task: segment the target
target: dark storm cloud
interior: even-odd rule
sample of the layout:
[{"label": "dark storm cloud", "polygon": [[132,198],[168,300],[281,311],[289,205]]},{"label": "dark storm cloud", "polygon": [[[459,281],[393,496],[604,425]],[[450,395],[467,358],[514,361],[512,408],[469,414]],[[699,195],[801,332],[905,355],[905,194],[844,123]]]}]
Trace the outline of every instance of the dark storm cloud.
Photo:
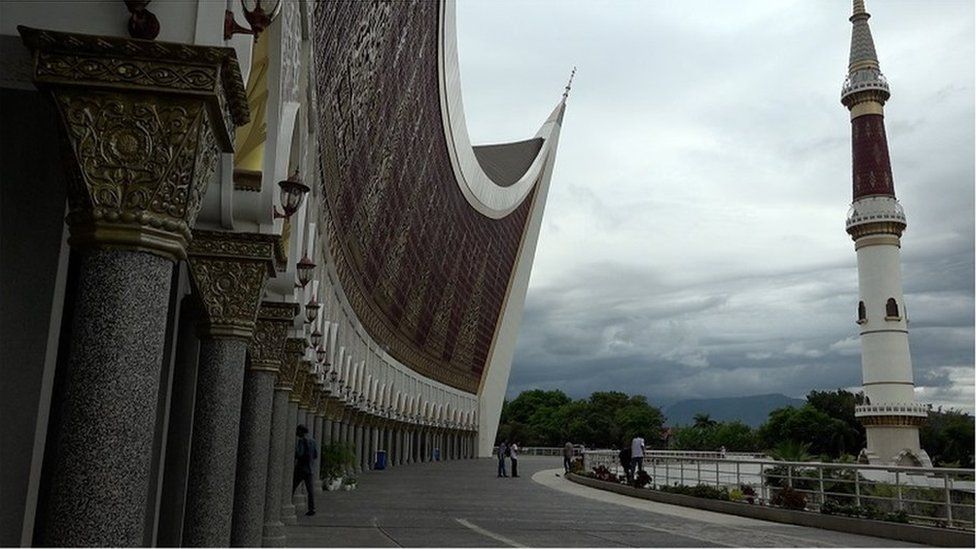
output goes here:
[{"label": "dark storm cloud", "polygon": [[[466,114],[474,142],[497,142],[531,136],[558,98],[571,66],[580,66],[565,120],[508,393],[539,387],[560,388],[578,397],[603,388],[640,392],[661,404],[679,399],[779,392],[799,397],[811,390],[860,385],[860,347],[853,318],[858,295],[855,253],[842,225],[851,193],[849,119],[838,98],[850,41],[849,1],[700,1],[692,11],[675,2],[460,2],[459,35]],[[893,87],[886,117],[896,188],[910,223],[902,247],[904,285],[918,395],[921,400],[973,409],[974,353],[974,34],[971,2],[876,0],[867,4],[882,67]]]}]

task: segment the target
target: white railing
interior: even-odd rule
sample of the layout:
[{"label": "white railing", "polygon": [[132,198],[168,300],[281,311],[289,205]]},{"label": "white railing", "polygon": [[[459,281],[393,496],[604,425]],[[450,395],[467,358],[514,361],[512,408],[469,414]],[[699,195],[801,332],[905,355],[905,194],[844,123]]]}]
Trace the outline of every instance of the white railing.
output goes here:
[{"label": "white railing", "polygon": [[[519,456],[526,456],[530,455],[539,456],[557,456],[561,457],[563,454],[563,447],[523,447],[518,450]],[[581,446],[574,446],[574,457],[582,455],[584,448]],[[492,451],[492,455],[497,455],[497,445]]]},{"label": "white railing", "polygon": [[[807,510],[820,511],[825,502],[859,510],[874,509],[882,514],[903,512],[911,522],[973,530],[974,524],[974,469],[908,467],[837,463],[775,461],[758,454],[714,456],[715,452],[698,452],[696,456],[672,455],[676,452],[650,451],[644,458],[643,468],[651,477],[649,488],[704,485],[736,490],[743,500],[751,497],[742,492],[754,491],[751,498],[755,504],[770,505],[777,493],[787,486],[804,495]],[[624,475],[616,450],[589,450],[584,452],[584,471],[589,472],[602,465],[615,474]]]},{"label": "white railing", "polygon": [[855,407],[855,417],[878,415],[905,415],[912,416],[927,417],[930,411],[930,406],[926,404],[916,403],[876,403],[878,404],[859,405]]}]

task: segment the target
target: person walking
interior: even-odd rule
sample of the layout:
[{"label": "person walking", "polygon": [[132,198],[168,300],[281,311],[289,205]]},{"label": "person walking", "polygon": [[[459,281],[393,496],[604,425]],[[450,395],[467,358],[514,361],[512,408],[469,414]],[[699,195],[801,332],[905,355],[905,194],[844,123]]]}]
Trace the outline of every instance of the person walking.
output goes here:
[{"label": "person walking", "polygon": [[508,476],[506,472],[505,463],[506,454],[508,453],[508,448],[505,442],[503,440],[498,447],[498,476],[499,478]]},{"label": "person walking", "polygon": [[571,472],[571,463],[574,453],[574,449],[572,443],[567,441],[563,448],[563,457],[564,469],[565,473]]},{"label": "person walking", "polygon": [[630,445],[625,444],[623,449],[620,450],[618,456],[621,466],[624,470],[628,484],[633,481],[632,457]]},{"label": "person walking", "polygon": [[633,438],[631,442],[631,470],[632,474],[636,474],[637,471],[643,471],[643,460],[645,449],[645,442],[643,438],[638,435]]},{"label": "person walking", "polygon": [[518,455],[519,447],[517,442],[513,441],[509,447],[509,451],[511,462],[511,466],[512,478],[518,478]]},{"label": "person walking", "polygon": [[306,516],[311,516],[315,514],[314,487],[312,465],[318,456],[317,443],[314,439],[308,436],[308,430],[305,425],[301,424],[296,427],[296,435],[298,439],[296,443],[294,458],[293,487],[293,494],[300,484],[304,483],[307,494],[307,509]]}]

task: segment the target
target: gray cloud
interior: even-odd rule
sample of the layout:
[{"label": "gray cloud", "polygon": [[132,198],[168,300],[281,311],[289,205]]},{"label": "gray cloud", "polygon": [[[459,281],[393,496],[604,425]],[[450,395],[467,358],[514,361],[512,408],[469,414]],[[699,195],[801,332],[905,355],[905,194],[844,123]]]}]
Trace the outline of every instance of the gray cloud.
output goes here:
[{"label": "gray cloud", "polygon": [[[463,2],[459,4],[459,36],[466,115],[475,142],[505,141],[532,135],[558,99],[571,66],[580,66],[566,116],[508,393],[539,387],[560,388],[578,397],[603,388],[643,393],[662,405],[676,399],[779,392],[798,397],[813,389],[857,386],[860,382],[860,350],[853,321],[857,294],[856,256],[842,225],[851,194],[849,120],[838,99],[850,42],[849,1],[701,1],[694,10],[671,2]],[[894,91],[885,112],[897,191],[910,223],[903,240],[903,273],[919,399],[972,410],[974,370],[974,36],[972,3],[944,1],[876,0],[868,5],[881,63]]]}]

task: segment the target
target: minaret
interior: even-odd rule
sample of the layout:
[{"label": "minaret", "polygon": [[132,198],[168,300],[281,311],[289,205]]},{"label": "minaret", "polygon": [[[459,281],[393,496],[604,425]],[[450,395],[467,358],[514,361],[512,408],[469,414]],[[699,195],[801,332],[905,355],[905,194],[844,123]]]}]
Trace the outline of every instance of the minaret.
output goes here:
[{"label": "minaret", "polygon": [[857,309],[857,323],[860,328],[863,386],[869,402],[856,408],[856,415],[866,428],[867,446],[861,457],[873,464],[888,464],[932,466],[929,457],[920,447],[919,426],[927,420],[928,406],[915,402],[913,375],[908,337],[908,321],[903,297],[900,262],[900,238],[907,225],[904,212],[895,195],[884,123],[884,105],[890,96],[888,84],[880,69],[863,0],[854,0],[851,21],[853,25],[848,75],[842,88],[841,101],[850,111],[852,131],[853,175],[853,201],[846,222],[846,229],[854,241],[857,255],[860,300]]}]

